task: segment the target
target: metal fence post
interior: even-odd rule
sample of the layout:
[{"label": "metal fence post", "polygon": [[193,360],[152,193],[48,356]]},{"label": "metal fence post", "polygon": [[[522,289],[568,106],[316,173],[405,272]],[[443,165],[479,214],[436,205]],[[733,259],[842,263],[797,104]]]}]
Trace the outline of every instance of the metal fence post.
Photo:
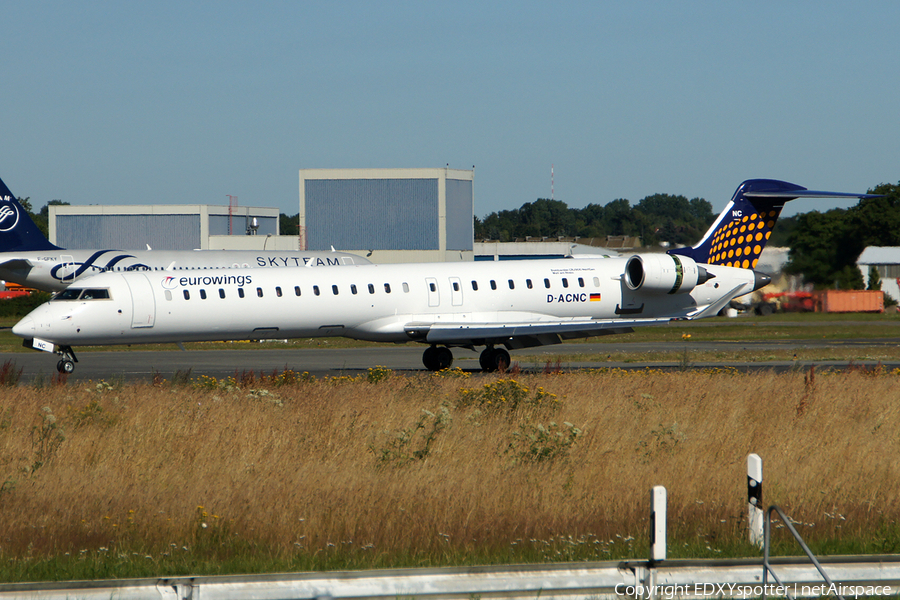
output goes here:
[{"label": "metal fence post", "polygon": [[749,454],[747,460],[748,517],[750,542],[759,548],[763,548],[764,540],[762,499],[762,486],[763,474],[761,458],[756,454]]},{"label": "metal fence post", "polygon": [[665,486],[653,486],[651,493],[650,541],[651,548],[650,557],[650,561],[660,561],[666,559],[666,526],[667,504],[667,494]]}]

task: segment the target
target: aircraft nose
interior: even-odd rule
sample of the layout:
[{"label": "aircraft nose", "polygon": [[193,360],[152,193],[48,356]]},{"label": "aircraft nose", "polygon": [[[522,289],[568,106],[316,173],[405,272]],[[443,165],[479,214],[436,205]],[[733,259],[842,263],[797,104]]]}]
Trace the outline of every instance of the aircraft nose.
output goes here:
[{"label": "aircraft nose", "polygon": [[30,316],[26,316],[13,326],[12,331],[13,334],[24,338],[34,338],[35,330],[34,320]]}]

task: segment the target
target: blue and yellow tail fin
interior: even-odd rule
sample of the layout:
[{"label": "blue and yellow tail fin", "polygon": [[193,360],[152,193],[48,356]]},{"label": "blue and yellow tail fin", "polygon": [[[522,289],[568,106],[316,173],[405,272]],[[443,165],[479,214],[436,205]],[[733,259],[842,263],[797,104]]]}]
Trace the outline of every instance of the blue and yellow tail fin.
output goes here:
[{"label": "blue and yellow tail fin", "polygon": [[668,254],[686,255],[699,263],[751,269],[755,267],[785,203],[795,198],[865,198],[873,195],[833,192],[811,191],[806,188],[783,181],[764,179],[751,179],[743,182],[736,190],[731,200],[701,240],[692,248],[669,249]]}]

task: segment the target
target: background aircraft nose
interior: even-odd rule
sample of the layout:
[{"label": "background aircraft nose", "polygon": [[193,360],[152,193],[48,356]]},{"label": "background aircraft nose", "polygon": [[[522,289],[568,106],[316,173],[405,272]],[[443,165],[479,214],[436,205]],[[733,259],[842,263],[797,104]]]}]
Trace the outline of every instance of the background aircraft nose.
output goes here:
[{"label": "background aircraft nose", "polygon": [[26,316],[13,326],[12,333],[20,337],[27,338],[33,337],[35,332],[34,320],[30,316]]}]

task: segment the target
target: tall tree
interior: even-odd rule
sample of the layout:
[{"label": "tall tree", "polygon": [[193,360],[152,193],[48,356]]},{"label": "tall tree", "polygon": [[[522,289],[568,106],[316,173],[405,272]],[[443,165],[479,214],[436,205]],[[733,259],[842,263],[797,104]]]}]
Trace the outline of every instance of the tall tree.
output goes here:
[{"label": "tall tree", "polygon": [[863,249],[868,246],[900,246],[900,185],[880,184],[869,193],[884,195],[880,197],[862,199],[857,205],[848,209],[834,209],[822,214],[817,211],[797,215],[795,229],[789,234],[790,258],[784,270],[792,274],[802,274],[806,280],[820,287],[832,287],[836,285],[843,289],[862,289],[865,284],[862,274],[856,266],[856,262]]}]

